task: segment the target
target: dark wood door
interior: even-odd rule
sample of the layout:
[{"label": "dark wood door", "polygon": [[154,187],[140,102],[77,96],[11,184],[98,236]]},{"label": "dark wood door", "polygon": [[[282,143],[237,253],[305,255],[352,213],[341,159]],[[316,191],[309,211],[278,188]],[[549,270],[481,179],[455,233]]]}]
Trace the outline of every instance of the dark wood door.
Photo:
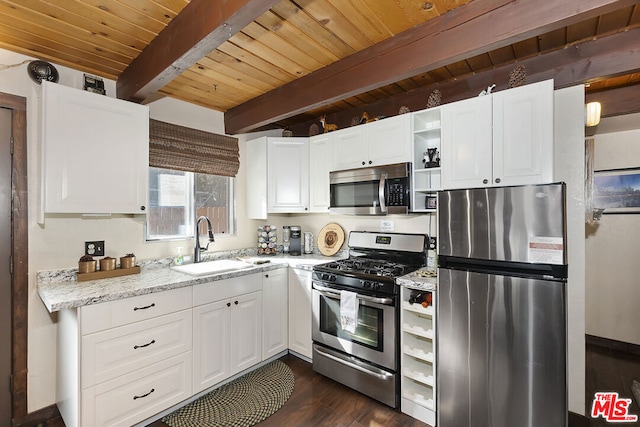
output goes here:
[{"label": "dark wood door", "polygon": [[11,149],[10,145],[12,129],[12,115],[11,110],[0,108],[0,242],[4,242],[0,247],[0,344],[0,383],[0,426],[11,426],[11,399],[10,384],[12,352],[11,315],[12,311],[11,274],[10,267],[11,245],[7,243],[11,241]]}]

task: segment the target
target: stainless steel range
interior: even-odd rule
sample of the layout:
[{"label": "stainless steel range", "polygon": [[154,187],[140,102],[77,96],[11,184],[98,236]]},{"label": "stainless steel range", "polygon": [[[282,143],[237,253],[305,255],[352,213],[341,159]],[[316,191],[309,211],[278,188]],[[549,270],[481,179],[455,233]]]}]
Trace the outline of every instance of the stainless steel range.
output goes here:
[{"label": "stainless steel range", "polygon": [[399,402],[399,291],[394,279],[426,265],[426,246],[429,238],[423,234],[355,232],[349,234],[349,258],[315,266],[313,272],[313,317],[312,321],[313,351],[313,369],[320,373],[390,406],[396,408]]}]

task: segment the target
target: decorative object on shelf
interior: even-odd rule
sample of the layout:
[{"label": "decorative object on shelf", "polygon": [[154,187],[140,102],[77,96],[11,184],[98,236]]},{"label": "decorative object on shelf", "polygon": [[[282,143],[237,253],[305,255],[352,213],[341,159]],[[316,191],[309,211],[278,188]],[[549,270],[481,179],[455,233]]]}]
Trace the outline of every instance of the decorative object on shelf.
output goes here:
[{"label": "decorative object on shelf", "polygon": [[291,137],[293,136],[293,132],[290,129],[286,128],[282,130],[282,137]]},{"label": "decorative object on shelf", "polygon": [[369,123],[375,121],[379,120],[378,119],[377,117],[375,118],[370,118],[369,114],[367,112],[363,112],[359,122],[361,124]]},{"label": "decorative object on shelf", "polygon": [[425,209],[436,209],[437,207],[437,197],[432,195],[427,195],[425,198]]},{"label": "decorative object on shelf", "polygon": [[442,94],[438,89],[434,89],[431,93],[428,98],[427,103],[427,108],[431,108],[436,107],[440,105],[442,101]]},{"label": "decorative object on shelf", "polygon": [[526,69],[523,63],[513,69],[509,76],[508,88],[513,88],[525,85],[526,83]]},{"label": "decorative object on shelf", "polygon": [[95,272],[96,270],[97,265],[97,261],[93,259],[93,257],[89,255],[83,255],[79,260],[79,265],[78,272],[82,274]]},{"label": "decorative object on shelf", "polygon": [[425,168],[432,168],[440,166],[440,162],[439,151],[435,148],[428,148],[426,152],[423,153],[423,162]]},{"label": "decorative object on shelf", "polygon": [[323,129],[323,133],[328,133],[328,132],[337,130],[338,128],[336,124],[332,124],[326,123],[326,115],[322,115],[319,119],[319,120],[322,125]]},{"label": "decorative object on shelf", "polygon": [[309,132],[309,136],[314,136],[319,134],[320,132],[318,124],[314,123],[310,125]]},{"label": "decorative object on shelf", "polygon": [[479,98],[480,96],[484,96],[492,93],[496,86],[496,84],[492,84],[478,94]]},{"label": "decorative object on shelf", "polygon": [[354,126],[359,125],[360,119],[360,117],[354,116],[351,121],[351,126]]},{"label": "decorative object on shelf", "polygon": [[406,114],[410,112],[410,111],[409,107],[405,106],[401,106],[399,110],[399,115],[404,114]]},{"label": "decorative object on shelf", "polygon": [[115,270],[116,266],[116,259],[108,256],[105,257],[99,260],[100,270],[101,271],[108,271]]},{"label": "decorative object on shelf", "polygon": [[258,228],[258,255],[275,255],[277,251],[277,230],[275,226],[270,225],[266,225]]},{"label": "decorative object on shelf", "polygon": [[51,64],[45,61],[39,60],[34,60],[29,63],[27,67],[27,71],[30,78],[35,82],[39,84],[44,80],[52,82],[57,83],[59,79],[59,75],[57,69]]},{"label": "decorative object on shelf", "polygon": [[129,253],[124,256],[120,258],[120,268],[125,269],[132,268],[135,266],[136,260],[135,254],[131,253]]},{"label": "decorative object on shelf", "polygon": [[104,82],[102,78],[97,77],[86,74],[84,74],[84,90],[86,91],[103,95],[106,95],[106,91],[104,86]]},{"label": "decorative object on shelf", "polygon": [[336,223],[330,223],[321,229],[320,233],[318,235],[318,248],[321,253],[326,256],[334,256],[341,248],[345,239],[345,235],[344,231],[340,225]]}]

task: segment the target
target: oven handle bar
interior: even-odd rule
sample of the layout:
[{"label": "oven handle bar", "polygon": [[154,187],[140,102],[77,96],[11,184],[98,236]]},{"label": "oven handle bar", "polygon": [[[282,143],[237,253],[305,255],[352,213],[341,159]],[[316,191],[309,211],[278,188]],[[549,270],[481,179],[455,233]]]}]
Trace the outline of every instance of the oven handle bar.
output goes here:
[{"label": "oven handle bar", "polygon": [[[357,294],[357,298],[361,300],[373,303],[381,304],[386,305],[393,305],[393,299],[386,297],[382,297],[382,298],[366,296],[366,295]],[[323,295],[330,298],[337,299],[341,299],[340,293],[336,293],[334,289],[313,283],[313,288]]]},{"label": "oven handle bar", "polygon": [[352,361],[337,356],[318,346],[315,346],[316,351],[321,355],[327,358],[348,366],[359,371],[386,381],[392,378],[393,374],[388,373],[384,371],[377,372],[366,368]]}]

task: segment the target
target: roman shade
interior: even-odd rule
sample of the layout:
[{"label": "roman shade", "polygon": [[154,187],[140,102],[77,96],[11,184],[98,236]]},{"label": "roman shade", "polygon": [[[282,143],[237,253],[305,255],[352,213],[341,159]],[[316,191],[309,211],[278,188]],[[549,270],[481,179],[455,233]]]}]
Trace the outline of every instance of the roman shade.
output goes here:
[{"label": "roman shade", "polygon": [[232,177],[236,176],[239,166],[239,156],[238,139],[231,137],[203,131],[151,119],[149,133],[149,165],[155,167]]}]

